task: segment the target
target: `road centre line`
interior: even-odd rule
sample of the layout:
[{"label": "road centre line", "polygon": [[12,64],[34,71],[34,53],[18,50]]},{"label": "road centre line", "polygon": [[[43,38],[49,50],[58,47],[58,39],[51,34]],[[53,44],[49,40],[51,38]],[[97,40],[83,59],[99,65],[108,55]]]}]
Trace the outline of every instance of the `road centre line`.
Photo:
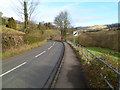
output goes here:
[{"label": "road centre line", "polygon": [[43,51],[43,52],[35,56],[36,58],[45,53],[47,51]]},{"label": "road centre line", "polygon": [[[21,64],[8,71],[0,75],[0,77],[1,77],[13,71],[22,66],[26,64],[28,62],[25,62]],[[45,53],[47,51],[43,51],[43,52],[35,56],[36,58]],[[52,46],[47,49],[51,49],[55,44],[55,41]]]},{"label": "road centre line", "polygon": [[53,44],[53,45],[48,48],[49,51],[55,44],[55,41]]},{"label": "road centre line", "polygon": [[55,41],[53,44],[54,47],[55,43]]},{"label": "road centre line", "polygon": [[54,46],[52,46],[47,49],[49,50]]},{"label": "road centre line", "polygon": [[[43,52],[35,56],[36,58],[45,53],[47,51],[43,51]],[[53,45],[48,48],[49,51],[55,44],[55,41],[53,44]]]},{"label": "road centre line", "polygon": [[0,75],[0,77],[1,77],[13,71],[22,66],[26,64],[28,62],[25,62],[21,64],[8,71]]}]

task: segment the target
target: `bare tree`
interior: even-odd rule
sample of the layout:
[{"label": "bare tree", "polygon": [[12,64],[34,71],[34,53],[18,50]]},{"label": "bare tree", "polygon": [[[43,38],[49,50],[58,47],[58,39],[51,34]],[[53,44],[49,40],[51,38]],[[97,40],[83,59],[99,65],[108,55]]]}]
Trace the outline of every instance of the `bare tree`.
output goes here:
[{"label": "bare tree", "polygon": [[35,12],[36,11],[39,4],[39,0],[18,0],[18,1],[20,5],[21,6],[16,6],[17,14],[23,21],[24,19],[24,32],[26,32],[28,27],[28,22],[32,20],[31,19],[32,16]]},{"label": "bare tree", "polygon": [[55,18],[54,22],[56,25],[61,31],[61,39],[62,41],[66,41],[66,35],[68,26],[69,28],[70,22],[70,21],[68,17],[68,13],[66,11],[64,12],[60,12],[60,14],[56,17]]},{"label": "bare tree", "polygon": [[46,28],[44,24],[44,22],[39,22],[38,27],[38,28],[41,32],[42,36],[43,35]]},{"label": "bare tree", "polygon": [[2,17],[3,13],[1,11],[0,13],[0,17]]},{"label": "bare tree", "polygon": [[27,2],[28,1],[24,0],[24,16],[25,22],[24,20],[25,31],[24,31],[25,33],[27,28],[28,22],[28,13],[27,6]]},{"label": "bare tree", "polygon": [[0,13],[0,25],[2,25],[2,17],[3,13],[1,11]]}]

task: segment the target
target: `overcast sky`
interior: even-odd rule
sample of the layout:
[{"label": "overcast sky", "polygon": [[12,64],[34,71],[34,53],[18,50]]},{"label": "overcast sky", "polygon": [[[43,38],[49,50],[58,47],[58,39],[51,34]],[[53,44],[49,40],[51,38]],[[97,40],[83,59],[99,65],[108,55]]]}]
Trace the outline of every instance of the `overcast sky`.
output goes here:
[{"label": "overcast sky", "polygon": [[[59,14],[59,12],[64,11],[68,11],[69,15],[71,21],[73,26],[83,26],[100,25],[116,23],[118,22],[118,0],[40,0],[39,7],[38,7],[36,15],[32,17],[33,20],[38,23],[39,22],[45,21],[46,22],[53,22],[55,17],[55,16]],[[13,17],[17,20],[21,20],[15,12],[17,12],[15,10],[16,6],[19,6],[19,4],[17,0],[2,0],[0,3],[0,10],[3,14],[3,16],[9,17]]]}]

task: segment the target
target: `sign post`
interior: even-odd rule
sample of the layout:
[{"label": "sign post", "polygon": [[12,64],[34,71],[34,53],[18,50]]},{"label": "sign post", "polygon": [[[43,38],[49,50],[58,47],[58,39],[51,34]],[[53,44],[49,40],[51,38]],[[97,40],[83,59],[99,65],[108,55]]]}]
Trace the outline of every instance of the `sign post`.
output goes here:
[{"label": "sign post", "polygon": [[75,37],[78,36],[78,31],[73,31],[74,43],[75,45]]}]

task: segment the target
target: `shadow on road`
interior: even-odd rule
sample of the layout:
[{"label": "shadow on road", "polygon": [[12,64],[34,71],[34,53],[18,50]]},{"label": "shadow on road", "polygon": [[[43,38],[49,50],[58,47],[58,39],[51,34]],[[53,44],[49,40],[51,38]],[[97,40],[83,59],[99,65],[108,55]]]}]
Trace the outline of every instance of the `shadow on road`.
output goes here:
[{"label": "shadow on road", "polygon": [[84,75],[84,73],[83,73],[81,68],[79,67],[81,66],[75,65],[70,67],[72,68],[72,69],[68,71],[67,77],[68,77],[69,82],[71,82],[74,87],[77,88],[88,88],[86,81],[87,81]]}]

